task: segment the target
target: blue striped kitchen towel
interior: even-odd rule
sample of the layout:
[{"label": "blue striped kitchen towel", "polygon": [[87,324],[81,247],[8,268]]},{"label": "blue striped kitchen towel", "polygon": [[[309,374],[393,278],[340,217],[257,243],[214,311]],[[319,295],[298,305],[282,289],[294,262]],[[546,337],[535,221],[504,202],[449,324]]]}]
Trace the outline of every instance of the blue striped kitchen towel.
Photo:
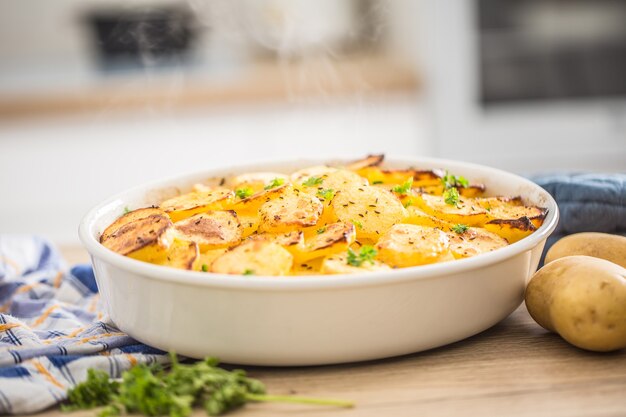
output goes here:
[{"label": "blue striped kitchen towel", "polygon": [[85,379],[89,368],[104,370],[114,377],[119,377],[122,372],[137,363],[167,362],[165,353],[140,343],[120,331],[109,321],[101,309],[97,287],[91,266],[81,265],[68,269],[54,247],[48,242],[38,237],[14,235],[0,235],[0,414],[21,414],[41,411],[65,399],[67,390]]}]

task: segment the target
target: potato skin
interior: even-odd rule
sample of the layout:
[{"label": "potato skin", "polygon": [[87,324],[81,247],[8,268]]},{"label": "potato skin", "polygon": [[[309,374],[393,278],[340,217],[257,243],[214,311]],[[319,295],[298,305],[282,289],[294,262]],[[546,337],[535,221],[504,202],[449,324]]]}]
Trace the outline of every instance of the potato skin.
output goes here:
[{"label": "potato skin", "polygon": [[556,242],[548,251],[546,255],[545,262],[547,264],[555,260],[566,256],[581,255],[590,256],[607,260],[626,268],[626,237],[622,236],[602,233],[594,233],[588,232],[573,234],[565,237]]},{"label": "potato skin", "polygon": [[602,259],[585,256],[569,256],[551,262],[538,271],[531,280],[526,290],[525,301],[530,315],[544,328],[556,332],[570,343],[583,349],[603,352],[626,348],[626,269],[618,265]]}]

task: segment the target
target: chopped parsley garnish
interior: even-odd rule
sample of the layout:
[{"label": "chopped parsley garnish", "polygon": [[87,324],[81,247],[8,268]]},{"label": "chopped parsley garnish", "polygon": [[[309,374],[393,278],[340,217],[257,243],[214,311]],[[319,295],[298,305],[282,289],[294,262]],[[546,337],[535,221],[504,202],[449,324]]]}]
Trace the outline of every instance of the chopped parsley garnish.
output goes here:
[{"label": "chopped parsley garnish", "polygon": [[171,367],[168,372],[159,364],[139,364],[122,373],[120,380],[111,379],[105,371],[91,369],[87,370],[87,379],[68,391],[68,404],[62,406],[63,411],[70,411],[103,407],[97,415],[107,417],[131,414],[140,414],[151,416],[188,417],[193,411],[194,407],[202,407],[208,415],[214,416],[227,413],[243,406],[249,402],[282,402],[336,406],[349,408],[354,406],[352,402],[339,400],[276,395],[267,395],[264,384],[258,380],[249,378],[243,370],[228,370],[218,367],[218,360],[210,357],[190,364],[180,364],[175,355],[171,354]]},{"label": "chopped parsley garnish", "polygon": [[284,184],[285,181],[284,178],[274,178],[268,185],[263,188],[266,190],[267,190],[278,187]]},{"label": "chopped parsley garnish", "polygon": [[383,184],[383,181],[381,180],[376,180],[372,182],[372,185]]},{"label": "chopped parsley garnish", "polygon": [[352,266],[359,267],[365,262],[373,263],[373,261],[377,254],[377,251],[372,246],[368,245],[363,245],[360,249],[358,255],[353,249],[349,248],[347,254],[347,264]]},{"label": "chopped parsley garnish", "polygon": [[254,270],[250,269],[245,269],[243,273],[243,275],[247,276],[249,275],[253,275],[255,274]]},{"label": "chopped parsley garnish", "polygon": [[452,187],[445,190],[443,194],[444,200],[446,204],[450,205],[457,206],[460,198],[458,190],[456,188]]},{"label": "chopped parsley garnish", "polygon": [[352,223],[360,229],[363,229],[363,226],[361,222],[357,220],[352,220]]},{"label": "chopped parsley garnish", "polygon": [[317,235],[318,234],[321,234],[325,232],[326,231],[326,227],[324,227],[326,226],[322,227],[316,230]]},{"label": "chopped parsley garnish", "polygon": [[323,190],[319,190],[316,195],[321,198],[328,201],[332,199],[333,198],[335,193],[333,189],[325,189]]},{"label": "chopped parsley garnish", "polygon": [[413,201],[412,200],[408,200],[403,204],[405,208],[406,208],[413,205]]},{"label": "chopped parsley garnish", "polygon": [[125,206],[124,209],[123,213],[124,215],[129,213],[131,210],[127,207],[129,206]]},{"label": "chopped parsley garnish", "polygon": [[469,228],[470,227],[464,224],[456,224],[457,225],[453,225],[451,228],[455,233],[460,234],[466,232]]},{"label": "chopped parsley garnish", "polygon": [[252,189],[248,187],[243,187],[245,188],[240,188],[235,190],[235,193],[238,198],[243,199],[244,199],[252,195],[253,193]]},{"label": "chopped parsley garnish", "polygon": [[440,179],[445,189],[455,187],[459,187],[468,188],[469,184],[468,180],[462,176],[456,176],[446,171],[445,175]]},{"label": "chopped parsley garnish", "polygon": [[302,185],[307,187],[311,187],[322,184],[323,180],[322,178],[314,176],[312,176],[302,183]]},{"label": "chopped parsley garnish", "polygon": [[204,272],[208,272],[208,265],[206,264],[202,264],[201,269]]},{"label": "chopped parsley garnish", "polygon": [[401,185],[394,186],[391,190],[399,194],[406,195],[410,190],[412,186],[413,181],[413,177],[410,177]]}]

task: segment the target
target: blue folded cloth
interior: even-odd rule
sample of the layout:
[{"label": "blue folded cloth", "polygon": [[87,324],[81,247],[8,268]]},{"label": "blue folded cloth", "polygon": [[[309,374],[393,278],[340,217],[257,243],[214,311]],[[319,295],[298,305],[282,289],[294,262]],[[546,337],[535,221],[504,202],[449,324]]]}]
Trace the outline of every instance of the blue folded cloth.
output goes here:
[{"label": "blue folded cloth", "polygon": [[558,174],[538,176],[531,179],[551,194],[556,201],[560,212],[560,219],[556,229],[547,241],[544,253],[559,239],[570,234],[582,232],[600,232],[618,234],[626,236],[626,174],[618,173],[586,173],[584,174]]},{"label": "blue folded cloth", "polygon": [[44,239],[31,236],[0,235],[0,414],[20,414],[41,411],[65,399],[67,389],[86,379],[87,369],[93,368],[105,371],[112,377],[119,377],[122,372],[137,363],[167,362],[168,358],[163,352],[142,344],[123,333],[112,324],[103,312],[92,268],[88,265],[79,265],[68,269],[53,246]]}]

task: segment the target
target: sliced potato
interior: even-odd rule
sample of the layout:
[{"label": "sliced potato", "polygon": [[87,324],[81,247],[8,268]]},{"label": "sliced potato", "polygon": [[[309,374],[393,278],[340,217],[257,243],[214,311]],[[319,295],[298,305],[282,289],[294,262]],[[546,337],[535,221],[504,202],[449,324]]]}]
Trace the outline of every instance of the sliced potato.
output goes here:
[{"label": "sliced potato", "polygon": [[413,200],[416,205],[426,213],[454,224],[459,223],[474,226],[480,226],[486,223],[488,219],[486,210],[472,199],[460,197],[456,205],[447,204],[443,196],[435,196],[423,193]]},{"label": "sliced potato", "polygon": [[172,240],[171,232],[172,228],[172,222],[164,213],[154,209],[140,209],[128,213],[118,219],[104,231],[100,238],[100,243],[109,249],[126,256],[146,262],[158,262],[166,257]]},{"label": "sliced potato", "polygon": [[278,186],[266,189],[265,188],[254,194],[237,202],[233,207],[233,208],[237,213],[244,212],[254,213],[265,203],[281,196],[287,193],[293,193],[293,187],[289,184],[283,184]]},{"label": "sliced potato", "polygon": [[530,220],[537,229],[542,224],[547,214],[547,209],[535,206],[525,206],[520,197],[509,198],[505,197],[491,197],[489,198],[483,198],[475,200],[487,210],[487,215],[490,220],[514,220],[526,217]]},{"label": "sliced potato", "polygon": [[320,271],[323,259],[324,258],[317,258],[301,263],[297,263],[293,265],[292,274],[295,275],[316,275],[321,273]]},{"label": "sliced potato", "polygon": [[344,274],[361,273],[367,271],[383,271],[392,269],[389,265],[377,260],[365,261],[359,266],[354,266],[349,264],[347,254],[345,253],[331,255],[324,258],[321,265],[320,272],[323,274]]},{"label": "sliced potato", "polygon": [[323,205],[317,197],[304,193],[293,192],[295,193],[282,195],[275,199],[267,202],[262,205],[259,210],[259,214],[261,221],[259,228],[260,232],[278,233],[290,231],[300,228],[312,226],[317,223],[322,213]]},{"label": "sliced potato", "polygon": [[367,167],[358,171],[358,174],[362,176],[368,180],[370,184],[386,184],[397,185],[405,183],[408,179],[412,178],[413,182],[412,186],[415,187],[434,185],[440,184],[441,180],[442,174],[439,170],[418,170],[410,168],[408,169],[382,169],[378,167]]},{"label": "sliced potato", "polygon": [[354,225],[350,223],[337,222],[319,228],[317,232],[306,239],[304,246],[293,252],[297,262],[301,263],[313,259],[341,252],[345,252],[348,248],[356,239],[356,234]]},{"label": "sliced potato", "polygon": [[404,221],[404,223],[425,226],[447,230],[451,228],[453,224],[446,221],[430,215],[426,213],[418,208],[411,205],[406,208],[408,216]]},{"label": "sliced potato", "polygon": [[332,201],[331,205],[339,220],[345,223],[349,222],[355,224],[358,238],[376,239],[387,231],[393,224],[401,222],[406,218],[407,213],[399,199],[391,193],[376,187],[366,186],[346,189],[337,193]]},{"label": "sliced potato", "polygon": [[533,233],[536,229],[531,220],[526,217],[522,217],[518,219],[508,219],[502,220],[500,219],[492,220],[485,224],[484,228],[488,231],[492,232],[506,239],[510,243],[516,242]]},{"label": "sliced potato", "polygon": [[249,240],[262,240],[269,241],[280,244],[282,246],[287,247],[296,246],[300,246],[304,245],[304,232],[297,230],[284,233],[272,234],[274,233],[262,233],[253,235],[249,237]]},{"label": "sliced potato", "polygon": [[199,254],[199,249],[197,243],[192,241],[186,241],[175,238],[170,246],[166,257],[159,262],[158,264],[175,268],[180,269],[192,270],[195,269]]},{"label": "sliced potato", "polygon": [[181,195],[167,200],[161,203],[160,208],[166,212],[174,223],[178,221],[209,210],[220,210],[228,208],[233,202],[234,194],[230,189],[220,187],[206,192],[193,192]]},{"label": "sliced potato", "polygon": [[249,240],[234,248],[228,251],[214,260],[210,267],[212,272],[227,274],[252,275],[289,275],[293,262],[293,257],[291,253],[277,243],[260,240]]},{"label": "sliced potato", "polygon": [[227,185],[233,189],[248,188],[254,193],[258,192],[273,183],[277,179],[285,184],[287,184],[289,180],[288,176],[284,174],[272,172],[253,172],[235,176],[227,181]]},{"label": "sliced potato", "polygon": [[[485,192],[486,188],[485,184],[471,184],[466,187],[460,186],[455,187],[459,191],[460,196],[472,198],[479,197]],[[421,192],[433,195],[442,195],[445,190],[444,185],[440,183],[440,184],[421,187]]]},{"label": "sliced potato", "polygon": [[449,239],[446,233],[438,229],[428,227],[406,224],[396,224],[382,236],[376,245],[378,253],[378,259],[394,267],[404,267],[420,265],[446,261],[454,259],[449,247]]},{"label": "sliced potato", "polygon": [[364,168],[371,167],[375,167],[380,166],[384,159],[384,154],[379,154],[377,155],[369,155],[362,159],[353,162],[347,165],[345,168],[354,171],[358,171]]},{"label": "sliced potato", "polygon": [[231,210],[223,211],[208,211],[205,213],[198,214],[175,223],[174,226],[179,238],[184,240],[196,242],[202,252],[207,250],[228,247],[232,246],[240,242],[242,235],[242,227],[235,211]]},{"label": "sliced potato", "polygon": [[458,233],[451,231],[448,233],[450,249],[455,258],[463,258],[475,256],[479,254],[489,252],[508,245],[507,240],[494,233],[481,228],[470,227],[462,233]]},{"label": "sliced potato", "polygon": [[227,252],[228,248],[222,248],[218,249],[214,249],[208,250],[204,252],[199,253],[198,258],[194,265],[194,270],[199,271],[206,272],[210,271],[210,267],[214,260],[226,252]]},{"label": "sliced potato", "polygon": [[329,166],[323,165],[309,167],[295,172],[290,176],[292,182],[296,187],[301,185],[312,177],[320,178],[324,175],[337,171],[337,169]]},{"label": "sliced potato", "polygon": [[[367,185],[367,180],[355,173],[351,171],[343,169],[336,169],[332,171],[316,177],[320,183],[313,186],[302,185],[301,190],[310,194],[316,195],[327,200],[331,200],[337,193],[343,190],[359,187]],[[324,195],[328,193],[329,194],[328,198]]]}]

